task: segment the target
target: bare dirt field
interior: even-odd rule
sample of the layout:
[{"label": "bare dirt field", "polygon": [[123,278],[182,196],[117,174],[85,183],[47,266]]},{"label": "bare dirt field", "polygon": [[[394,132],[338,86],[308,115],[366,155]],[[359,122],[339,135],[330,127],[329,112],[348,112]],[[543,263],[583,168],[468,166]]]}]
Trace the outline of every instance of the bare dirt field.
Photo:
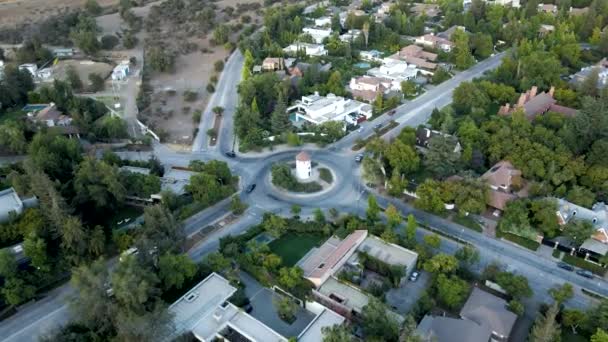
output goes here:
[{"label": "bare dirt field", "polygon": [[80,78],[84,84],[89,84],[89,75],[95,73],[99,75],[104,78],[110,74],[113,68],[111,64],[90,61],[76,60],[60,60],[53,68],[53,75],[55,79],[60,79],[62,80],[66,78],[66,71],[69,66],[73,66],[76,70]]},{"label": "bare dirt field", "polygon": [[[0,0],[0,28],[7,27],[13,27],[17,24],[28,23],[33,23],[56,15],[71,10],[83,7],[86,0]],[[102,7],[114,5],[118,4],[119,0],[97,0]]]}]

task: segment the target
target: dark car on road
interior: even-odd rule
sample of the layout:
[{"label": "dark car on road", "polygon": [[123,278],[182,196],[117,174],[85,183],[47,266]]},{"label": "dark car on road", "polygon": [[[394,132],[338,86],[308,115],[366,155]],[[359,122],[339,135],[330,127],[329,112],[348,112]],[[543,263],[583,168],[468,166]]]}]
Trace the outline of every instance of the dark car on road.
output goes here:
[{"label": "dark car on road", "polygon": [[396,111],[394,108],[392,111],[391,109],[388,113],[389,116],[391,116],[395,114],[396,112]]},{"label": "dark car on road", "polygon": [[593,273],[587,270],[577,270],[576,273],[581,276],[588,278],[593,278]]},{"label": "dark car on road", "polygon": [[382,124],[377,124],[373,126],[373,129],[376,130],[380,130],[382,128]]},{"label": "dark car on road", "polygon": [[574,267],[564,262],[559,262],[557,265],[558,267],[568,271],[574,271]]},{"label": "dark car on road", "polygon": [[358,163],[359,163],[363,160],[364,156],[363,154],[359,154],[355,157],[355,161]]},{"label": "dark car on road", "polygon": [[236,153],[232,151],[229,151],[225,152],[225,155],[230,158],[234,158],[236,157]]},{"label": "dark car on road", "polygon": [[246,190],[247,193],[249,193],[253,192],[256,187],[256,186],[255,182],[254,184],[249,185]]}]

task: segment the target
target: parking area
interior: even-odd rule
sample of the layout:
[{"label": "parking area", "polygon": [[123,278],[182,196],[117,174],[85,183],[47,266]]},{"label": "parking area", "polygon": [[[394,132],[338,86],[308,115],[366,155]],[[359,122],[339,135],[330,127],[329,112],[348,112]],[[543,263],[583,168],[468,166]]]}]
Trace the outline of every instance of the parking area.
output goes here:
[{"label": "parking area", "polygon": [[428,273],[419,271],[419,278],[414,282],[407,280],[403,285],[398,288],[391,288],[386,294],[386,303],[396,311],[401,314],[406,314],[411,311],[414,305],[419,299],[428,286],[430,277]]}]

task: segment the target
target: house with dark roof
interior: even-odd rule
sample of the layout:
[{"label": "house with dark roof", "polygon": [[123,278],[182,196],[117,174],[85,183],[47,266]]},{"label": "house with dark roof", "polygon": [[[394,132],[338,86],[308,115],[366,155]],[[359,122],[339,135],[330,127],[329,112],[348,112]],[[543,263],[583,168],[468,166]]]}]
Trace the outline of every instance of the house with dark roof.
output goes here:
[{"label": "house with dark roof", "polygon": [[522,110],[526,116],[530,121],[534,120],[538,115],[542,115],[550,111],[560,113],[566,116],[571,117],[576,115],[577,110],[572,108],[567,107],[556,104],[557,102],[554,98],[554,87],[550,88],[549,92],[544,92],[538,93],[538,88],[534,85],[531,89],[521,94],[516,104],[512,106],[508,103],[500,107],[497,115],[506,116],[510,116],[514,111]]},{"label": "house with dark roof", "polygon": [[428,148],[430,142],[434,137],[441,136],[447,137],[451,139],[454,144],[454,148],[453,153],[460,153],[461,149],[461,145],[456,137],[439,131],[433,130],[423,126],[419,126],[416,132],[416,146],[422,149]]},{"label": "house with dark roof", "polygon": [[478,288],[474,288],[463,308],[460,313],[460,319],[440,316],[435,316],[429,315],[425,316],[416,329],[416,333],[424,339],[439,342],[477,342],[500,341],[507,341],[514,324],[517,319],[517,315],[507,309],[507,302],[503,299],[481,290]]},{"label": "house with dark roof", "polygon": [[590,240],[594,240],[604,245],[608,246],[608,206],[602,202],[595,203],[591,209],[583,207],[562,199],[557,199],[558,209],[556,212],[559,224],[563,226],[572,220],[584,220],[590,222],[595,230],[595,231],[589,239],[583,243],[580,248],[592,252],[601,256],[605,255],[608,249]]}]

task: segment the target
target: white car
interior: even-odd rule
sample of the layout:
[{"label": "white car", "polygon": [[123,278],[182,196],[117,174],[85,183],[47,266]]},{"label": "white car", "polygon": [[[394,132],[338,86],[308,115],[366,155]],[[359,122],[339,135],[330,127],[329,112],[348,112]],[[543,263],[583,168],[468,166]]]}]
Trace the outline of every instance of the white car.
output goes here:
[{"label": "white car", "polygon": [[418,277],[419,277],[419,273],[418,272],[414,272],[410,275],[409,280],[413,282],[417,281]]}]

